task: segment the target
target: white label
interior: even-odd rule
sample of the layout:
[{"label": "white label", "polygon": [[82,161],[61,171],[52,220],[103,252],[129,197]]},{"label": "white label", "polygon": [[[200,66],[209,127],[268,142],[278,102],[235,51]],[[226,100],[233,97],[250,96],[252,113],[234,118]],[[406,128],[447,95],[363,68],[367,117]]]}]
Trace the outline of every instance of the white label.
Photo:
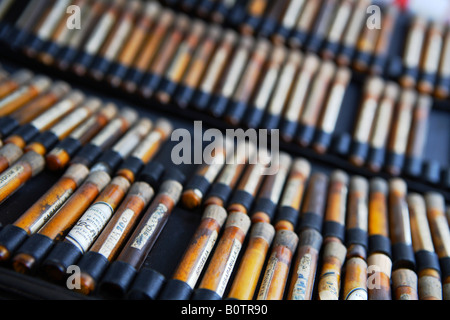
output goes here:
[{"label": "white label", "polygon": [[304,1],[305,0],[292,0],[290,3],[288,8],[282,21],[282,25],[287,29],[291,29],[294,27],[299,15],[301,11],[300,10],[303,5]]},{"label": "white label", "polygon": [[281,76],[278,83],[270,104],[269,111],[272,114],[279,115],[284,108],[286,99],[287,99],[289,91],[291,87],[292,80],[294,77],[296,70],[295,66],[288,64],[284,68]]},{"label": "white label", "polygon": [[86,252],[92,244],[102,230],[105,225],[112,215],[114,210],[108,203],[102,202],[98,202],[93,205],[88,209],[69,233],[65,239],[69,241],[79,248],[82,253]]},{"label": "white label", "polygon": [[112,251],[118,243],[129,224],[132,220],[133,216],[136,213],[130,209],[126,209],[121,215],[111,231],[110,235],[109,235],[104,243],[99,250],[98,253],[102,255],[107,258],[109,257]]},{"label": "white label", "polygon": [[345,86],[336,86],[333,90],[329,98],[330,104],[327,105],[324,111],[325,111],[322,122],[322,129],[324,132],[331,133],[334,131],[337,119],[338,119],[340,108],[341,110],[342,103],[346,90]]},{"label": "white label", "polygon": [[235,89],[237,83],[240,77],[245,64],[247,59],[248,52],[242,48],[235,57],[231,68],[228,73],[226,81],[224,82],[224,86],[221,93],[225,97],[231,97]]},{"label": "white label", "polygon": [[187,283],[193,290],[195,286],[206,262],[214,246],[217,239],[218,234],[216,230],[213,230],[213,231],[208,239],[206,244],[203,250],[200,254],[200,256],[194,265],[192,273],[187,280]]},{"label": "white label", "polygon": [[405,51],[406,55],[404,59],[405,66],[408,67],[414,67],[418,66],[420,59],[420,53],[416,52],[418,48],[422,48],[422,45],[424,37],[424,31],[420,28],[417,28],[413,29],[408,42],[407,47]]},{"label": "white label", "polygon": [[355,131],[355,140],[362,143],[367,142],[371,131],[373,120],[374,119],[377,107],[377,101],[373,99],[368,99],[362,108],[364,108],[357,124],[357,127]]},{"label": "white label", "polygon": [[23,87],[11,94],[2,100],[0,102],[0,109],[4,107],[11,102],[17,99],[24,94],[29,90],[29,86],[25,86],[27,87]]},{"label": "white label", "polygon": [[218,285],[217,291],[216,293],[220,296],[222,297],[225,290],[227,286],[228,281],[232,273],[235,263],[237,259],[242,246],[238,239],[234,239],[230,253],[226,262],[226,265],[223,273]]},{"label": "white label", "polygon": [[260,300],[266,300],[272,280],[278,261],[278,260],[275,255],[273,253],[268,262],[267,269],[266,267],[266,272],[262,281],[260,289],[258,295],[257,299]]},{"label": "white label", "polygon": [[130,22],[127,20],[123,21],[122,21],[117,31],[114,36],[114,38],[105,54],[105,58],[109,60],[114,60],[122,45],[132,26]]},{"label": "white label", "polygon": [[112,121],[109,125],[91,140],[91,144],[98,146],[102,145],[103,144],[113,135],[117,132],[119,131],[122,126],[122,120],[118,118]]},{"label": "white label", "polygon": [[96,54],[103,42],[106,37],[109,33],[108,31],[112,26],[115,21],[115,17],[110,13],[107,13],[102,19],[92,35],[89,40],[85,48],[85,52],[92,55]]},{"label": "white label", "polygon": [[277,79],[278,69],[276,68],[271,68],[266,74],[263,83],[258,92],[257,98],[255,100],[254,104],[257,109],[264,110],[273,90],[275,83]]},{"label": "white label", "polygon": [[50,13],[46,18],[43,24],[38,33],[38,37],[44,40],[47,40],[51,35],[54,29],[64,13],[70,2],[70,1],[66,0],[64,1],[56,1],[55,5]]},{"label": "white label", "polygon": [[31,123],[34,127],[40,131],[46,126],[65,114],[66,113],[74,107],[74,103],[71,100],[67,99],[62,101],[40,116]]},{"label": "white label", "polygon": [[297,121],[302,111],[309,86],[311,78],[311,75],[307,73],[301,72],[299,76],[295,87],[293,91],[293,95],[289,103],[285,116],[286,119],[293,122]]},{"label": "white label", "polygon": [[349,292],[346,298],[346,300],[368,300],[368,298],[367,291],[363,288],[355,288]]},{"label": "white label", "polygon": [[133,156],[134,156],[140,159],[143,159],[145,155],[151,147],[152,146],[163,138],[159,131],[153,131],[143,140],[133,152]]},{"label": "white label", "polygon": [[0,189],[1,189],[7,185],[13,180],[17,178],[24,170],[23,166],[21,165],[16,165],[7,170],[5,173],[0,176]]},{"label": "white label", "polygon": [[312,258],[311,254],[305,254],[301,259],[298,266],[297,271],[297,279],[293,287],[291,299],[294,300],[305,300],[305,298],[309,277],[311,270]]},{"label": "white label", "polygon": [[76,127],[83,121],[87,118],[90,112],[85,108],[81,108],[76,110],[52,128],[51,131],[58,137],[62,136],[65,133]]},{"label": "white label", "polygon": [[29,228],[29,229],[32,234],[36,232],[55,214],[66,201],[73,193],[74,189],[69,189],[61,195],[53,204],[48,207],[46,207],[46,209],[41,215]]},{"label": "white label", "polygon": [[210,69],[209,70],[203,82],[202,83],[201,90],[204,92],[211,93],[212,90],[215,85],[215,80],[218,76],[227,56],[227,52],[226,51],[222,49],[222,50],[218,51],[208,69]]},{"label": "white label", "polygon": [[134,241],[131,247],[139,250],[143,250],[142,249],[153,234],[157,227],[160,221],[164,216],[168,209],[164,204],[159,204],[156,208],[152,214],[150,218],[142,229],[141,231]]}]

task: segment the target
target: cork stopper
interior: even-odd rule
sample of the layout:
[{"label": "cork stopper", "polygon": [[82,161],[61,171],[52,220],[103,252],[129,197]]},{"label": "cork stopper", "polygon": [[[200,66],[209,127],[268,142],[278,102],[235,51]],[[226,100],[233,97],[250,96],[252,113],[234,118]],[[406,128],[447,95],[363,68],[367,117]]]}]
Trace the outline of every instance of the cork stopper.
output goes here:
[{"label": "cork stopper", "polygon": [[307,177],[310,175],[311,171],[311,166],[308,160],[302,158],[298,158],[296,159],[295,159],[291,170],[294,172],[298,172],[302,174],[302,176]]},{"label": "cork stopper", "polygon": [[80,185],[86,178],[89,174],[89,170],[85,165],[81,164],[72,164],[67,170],[64,174],[64,178],[65,177],[69,178],[75,181],[76,185]]},{"label": "cork stopper", "polygon": [[139,116],[137,112],[134,110],[128,107],[126,107],[121,110],[120,109],[119,117],[123,118],[126,122],[130,125],[134,124],[137,120]]},{"label": "cork stopper", "polygon": [[226,222],[225,228],[234,227],[236,227],[242,230],[245,234],[247,233],[250,226],[251,222],[250,218],[246,214],[236,211],[231,213],[230,214]]},{"label": "cork stopper", "polygon": [[425,194],[425,198],[426,204],[428,208],[437,209],[442,212],[446,211],[445,210],[445,201],[443,195],[439,193],[435,192],[429,192]]},{"label": "cork stopper", "polygon": [[111,180],[111,178],[109,174],[103,171],[97,171],[90,173],[89,176],[88,176],[85,183],[89,183],[93,184],[97,186],[98,190],[103,190],[106,186]]},{"label": "cork stopper", "polygon": [[271,244],[275,235],[275,229],[271,224],[264,222],[258,222],[253,225],[251,230],[250,237],[253,238],[261,238],[265,240],[269,245]]},{"label": "cork stopper", "polygon": [[51,84],[51,79],[45,76],[36,76],[31,82],[31,86],[32,86],[40,92],[41,92],[49,88]]},{"label": "cork stopper", "polygon": [[398,290],[400,292],[396,299],[400,300],[417,300],[418,277],[416,273],[409,269],[401,268],[392,272],[392,288],[394,292]]},{"label": "cork stopper", "polygon": [[18,84],[19,86],[24,84],[32,79],[33,75],[33,73],[32,72],[28,70],[23,69],[16,72],[11,76],[11,80]]},{"label": "cork stopper", "polygon": [[388,185],[387,181],[381,178],[377,177],[373,178],[372,178],[370,182],[370,188],[371,192],[379,192],[385,194],[389,193],[388,192]]},{"label": "cork stopper", "polygon": [[23,154],[23,150],[15,144],[13,143],[7,143],[7,144],[0,148],[0,158],[2,158],[6,160],[10,167],[10,165],[11,165],[20,158]]},{"label": "cork stopper", "polygon": [[305,58],[303,65],[304,71],[311,73],[314,73],[319,67],[321,59],[316,55],[312,53],[308,53]]},{"label": "cork stopper", "polygon": [[368,183],[367,179],[361,176],[352,176],[350,180],[350,190],[358,192],[361,194],[367,194],[369,186]]},{"label": "cork stopper", "polygon": [[349,177],[347,173],[341,170],[337,170],[333,171],[330,177],[330,182],[336,182],[341,183],[345,185],[347,185],[349,181]]},{"label": "cork stopper", "polygon": [[20,162],[24,162],[29,164],[31,168],[33,178],[35,176],[44,170],[45,166],[45,158],[41,155],[33,151],[30,151],[21,157]]},{"label": "cork stopper", "polygon": [[341,266],[344,262],[346,257],[347,251],[346,247],[340,242],[336,241],[332,241],[327,243],[324,248],[323,256],[324,260],[326,258],[332,257],[338,259],[338,260],[341,264]]},{"label": "cork stopper", "polygon": [[276,234],[274,241],[274,247],[277,246],[282,246],[287,247],[289,251],[294,252],[297,246],[299,238],[295,232],[288,230],[278,230]]},{"label": "cork stopper", "polygon": [[131,197],[131,195],[140,197],[144,202],[144,206],[147,206],[151,199],[153,198],[154,194],[154,190],[148,183],[142,182],[135,182],[131,187],[128,193]]},{"label": "cork stopper", "polygon": [[375,76],[370,78],[369,79],[366,83],[364,90],[367,94],[374,98],[379,98],[384,88],[385,84],[384,80],[379,77]]},{"label": "cork stopper", "polygon": [[175,14],[173,10],[169,9],[164,9],[160,17],[159,22],[159,23],[163,25],[168,26],[173,23],[173,22],[175,18]]},{"label": "cork stopper", "polygon": [[203,215],[203,219],[207,219],[207,218],[215,220],[219,224],[221,228],[225,222],[227,218],[227,213],[225,209],[221,206],[213,204],[212,204],[207,207],[206,208]]},{"label": "cork stopper", "polygon": [[407,186],[404,180],[397,178],[395,178],[390,180],[389,185],[390,190],[402,195],[405,195],[407,191]]},{"label": "cork stopper", "polygon": [[162,183],[162,184],[159,191],[160,194],[164,193],[172,199],[173,199],[174,203],[178,202],[181,196],[181,194],[183,190],[183,185],[179,182],[175,180],[167,180]]},{"label": "cork stopper", "polygon": [[67,94],[70,90],[70,85],[67,83],[63,81],[57,81],[53,83],[50,89],[51,92],[59,98]]},{"label": "cork stopper", "polygon": [[173,126],[170,121],[164,118],[161,118],[157,120],[155,124],[155,130],[157,130],[162,133],[162,137],[165,141],[166,140],[173,130]]},{"label": "cork stopper", "polygon": [[126,193],[130,187],[130,183],[129,180],[121,176],[117,176],[113,178],[113,179],[110,183],[111,185],[115,185],[121,189],[124,193]]}]

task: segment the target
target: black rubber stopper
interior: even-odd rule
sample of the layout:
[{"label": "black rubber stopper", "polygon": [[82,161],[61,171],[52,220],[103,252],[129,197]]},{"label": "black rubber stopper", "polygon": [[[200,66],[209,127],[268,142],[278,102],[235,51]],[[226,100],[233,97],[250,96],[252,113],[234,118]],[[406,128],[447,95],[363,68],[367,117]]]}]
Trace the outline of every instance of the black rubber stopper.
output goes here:
[{"label": "black rubber stopper", "polygon": [[11,224],[7,224],[9,225],[4,226],[0,232],[0,245],[7,249],[11,256],[28,237],[27,232],[21,228],[15,226]]},{"label": "black rubber stopper", "polygon": [[331,152],[339,156],[343,157],[348,155],[352,144],[352,139],[350,135],[348,134],[340,134],[335,137],[332,141],[332,143],[330,149]]},{"label": "black rubber stopper", "polygon": [[81,163],[89,167],[93,165],[96,160],[98,159],[102,152],[101,148],[95,145],[91,144],[87,144],[74,156],[71,162],[72,163]]},{"label": "black rubber stopper", "polygon": [[127,294],[127,299],[134,300],[156,300],[160,292],[166,281],[165,277],[160,273],[152,269],[148,268],[143,268],[137,275],[130,288]]},{"label": "black rubber stopper", "polygon": [[40,263],[50,251],[54,244],[54,241],[50,238],[44,235],[38,234],[37,233],[30,236],[17,250],[16,254],[22,253],[27,254],[31,256],[35,259],[35,266],[38,266]]},{"label": "black rubber stopper", "polygon": [[381,235],[371,235],[368,240],[369,246],[369,251],[370,253],[374,253],[378,252],[383,253],[388,256],[392,257],[391,243],[389,238]]},{"label": "black rubber stopper", "polygon": [[424,180],[430,183],[435,184],[439,183],[441,176],[441,166],[439,162],[434,160],[430,160],[425,162],[424,163],[422,177]]},{"label": "black rubber stopper", "polygon": [[189,300],[191,296],[193,291],[191,287],[186,283],[182,281],[175,279],[170,279],[166,284],[162,290],[159,297],[157,298],[160,300]]},{"label": "black rubber stopper", "polygon": [[423,165],[423,161],[421,158],[415,157],[406,157],[404,171],[408,176],[415,177],[420,177],[422,172]]},{"label": "black rubber stopper", "polygon": [[19,125],[18,121],[13,118],[9,116],[5,116],[5,117],[0,118],[0,137],[6,137],[17,128],[19,127]]},{"label": "black rubber stopper", "polygon": [[402,171],[404,164],[404,158],[405,158],[403,154],[400,154],[389,152],[387,154],[385,166],[390,170],[394,170],[395,171],[394,173],[398,174]]},{"label": "black rubber stopper", "polygon": [[323,224],[323,228],[322,235],[324,238],[329,237],[335,237],[339,239],[343,242],[345,237],[345,226],[342,224],[335,221],[325,221]]},{"label": "black rubber stopper", "polygon": [[159,162],[155,161],[151,161],[144,167],[139,175],[138,180],[141,181],[146,182],[151,186],[154,188],[158,187],[160,181],[165,169],[164,165],[163,165]]},{"label": "black rubber stopper", "polygon": [[137,273],[135,268],[129,264],[121,261],[115,261],[110,265],[101,281],[100,280],[99,291],[100,295],[107,297],[116,298],[124,298],[131,284]]},{"label": "black rubber stopper", "polygon": [[207,289],[199,288],[201,289],[196,289],[193,294],[191,299],[194,300],[222,300],[222,297],[220,296],[215,292],[211,290]]},{"label": "black rubber stopper", "polygon": [[415,257],[413,249],[411,245],[407,245],[402,243],[392,244],[392,250],[393,270],[395,270],[401,268],[407,268],[413,270],[415,270]]},{"label": "black rubber stopper", "polygon": [[71,137],[69,137],[57,144],[56,148],[62,149],[63,150],[71,157],[77,153],[80,149],[82,146],[81,142],[78,140]]},{"label": "black rubber stopper", "polygon": [[294,226],[294,230],[296,228],[299,218],[299,212],[295,208],[288,206],[284,206],[280,208],[279,207],[278,213],[276,218],[276,222],[283,220],[289,222]]},{"label": "black rubber stopper", "polygon": [[232,192],[232,190],[228,185],[221,183],[214,183],[210,189],[208,193],[208,197],[217,197],[223,201],[225,203],[227,203],[230,196]]},{"label": "black rubber stopper", "polygon": [[119,170],[122,169],[126,169],[132,172],[135,177],[136,177],[141,170],[144,165],[143,161],[139,158],[132,156],[130,156],[120,165]]},{"label": "black rubber stopper", "polygon": [[252,195],[249,193],[243,190],[236,190],[231,198],[230,203],[232,204],[237,203],[243,205],[246,209],[248,211],[250,210],[254,199]]},{"label": "black rubber stopper", "polygon": [[194,95],[192,104],[195,108],[199,110],[204,110],[208,108],[209,103],[211,99],[211,94],[197,90],[196,91]]},{"label": "black rubber stopper", "polygon": [[264,115],[264,110],[259,109],[254,107],[250,107],[247,112],[247,113],[244,117],[244,121],[246,126],[249,128],[255,128],[259,127],[260,124]]},{"label": "black rubber stopper", "polygon": [[210,104],[209,105],[209,111],[213,116],[218,117],[222,117],[225,112],[227,108],[229,101],[229,99],[223,96],[213,96],[213,97]]},{"label": "black rubber stopper", "polygon": [[42,269],[46,277],[52,280],[56,281],[60,281],[66,278],[67,274],[66,272],[68,267],[77,263],[82,254],[79,248],[73,244],[68,242],[58,242],[53,248],[45,259],[42,264]]},{"label": "black rubber stopper", "polygon": [[425,269],[433,269],[439,272],[440,272],[440,268],[439,259],[436,253],[424,250],[422,250],[415,253],[415,256],[417,268],[417,272],[419,272]]},{"label": "black rubber stopper", "polygon": [[79,269],[80,267],[81,272],[88,274],[95,282],[98,282],[101,277],[109,266],[109,262],[107,258],[98,252],[89,251],[82,256],[78,263]]},{"label": "black rubber stopper", "polygon": [[185,108],[189,106],[195,94],[195,90],[192,88],[186,86],[182,86],[180,85],[177,91],[176,91],[174,100],[177,105],[183,108]]}]

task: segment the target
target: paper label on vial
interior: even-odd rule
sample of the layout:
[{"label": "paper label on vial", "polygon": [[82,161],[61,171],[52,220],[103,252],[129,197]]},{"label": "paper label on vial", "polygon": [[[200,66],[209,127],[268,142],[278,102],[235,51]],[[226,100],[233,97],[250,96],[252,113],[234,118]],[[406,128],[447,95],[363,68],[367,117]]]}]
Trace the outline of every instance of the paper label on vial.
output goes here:
[{"label": "paper label on vial", "polygon": [[305,254],[301,259],[298,266],[297,271],[297,279],[294,285],[291,300],[305,300],[305,298],[309,277],[311,270],[312,257],[311,254]]},{"label": "paper label on vial", "polygon": [[224,271],[218,285],[217,292],[216,292],[219,296],[223,296],[223,292],[224,293],[228,283],[228,281],[232,273],[235,263],[237,259],[242,246],[241,242],[238,241],[240,240],[234,239],[230,253],[228,257]]},{"label": "paper label on vial", "polygon": [[8,170],[2,175],[0,177],[0,189],[4,187],[9,184],[12,180],[16,179],[24,170],[23,166],[21,165],[17,165],[12,167]]},{"label": "paper label on vial", "polygon": [[278,261],[278,260],[275,255],[272,255],[269,260],[267,265],[266,272],[262,281],[260,289],[258,295],[258,300],[266,300],[270,286]]},{"label": "paper label on vial", "polygon": [[133,248],[140,250],[143,248],[156,229],[160,221],[164,216],[168,209],[164,204],[159,204],[139,234],[136,238],[131,246]]},{"label": "paper label on vial", "polygon": [[211,234],[207,241],[207,242],[203,250],[200,254],[199,258],[196,262],[192,273],[187,281],[187,284],[193,289],[195,286],[199,277],[208,258],[212,250],[217,239],[218,234],[216,230],[214,230]]},{"label": "paper label on vial", "polygon": [[66,191],[52,204],[48,207],[46,209],[36,221],[31,225],[29,229],[32,234],[37,232],[61,207],[72,194],[73,194],[74,190],[71,188]]},{"label": "paper label on vial", "polygon": [[346,298],[346,300],[368,300],[368,297],[367,292],[365,289],[361,288],[355,288],[349,292]]},{"label": "paper label on vial", "polygon": [[109,257],[112,251],[115,247],[117,245],[129,224],[132,220],[132,218],[135,213],[132,209],[126,209],[121,215],[111,231],[110,235],[109,235],[104,243],[98,252],[100,254],[107,258]]},{"label": "paper label on vial", "polygon": [[112,215],[114,210],[108,203],[102,202],[98,202],[90,207],[71,230],[66,238],[66,240],[70,241],[80,249],[83,253],[87,251]]}]

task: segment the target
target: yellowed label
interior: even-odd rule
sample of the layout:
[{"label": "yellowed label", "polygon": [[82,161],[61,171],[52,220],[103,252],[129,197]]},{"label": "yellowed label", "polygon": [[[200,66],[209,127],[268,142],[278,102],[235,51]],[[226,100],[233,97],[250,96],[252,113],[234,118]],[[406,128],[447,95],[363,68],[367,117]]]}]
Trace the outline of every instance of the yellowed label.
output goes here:
[{"label": "yellowed label", "polygon": [[203,269],[209,256],[213,249],[218,236],[218,234],[216,230],[214,230],[209,237],[205,246],[200,254],[200,256],[196,262],[192,272],[186,282],[192,289],[194,288]]},{"label": "yellowed label", "polygon": [[232,247],[230,253],[226,262],[226,265],[223,273],[218,285],[216,293],[220,296],[223,296],[223,292],[224,293],[228,283],[228,281],[232,273],[235,263],[237,259],[242,246],[241,242],[239,240],[235,239],[234,239]]},{"label": "yellowed label", "polygon": [[46,208],[46,209],[34,223],[29,228],[31,233],[34,233],[38,231],[61,207],[73,193],[74,191],[73,189],[69,189],[57,199],[54,203],[47,207]]},{"label": "yellowed label", "polygon": [[140,250],[143,248],[155,231],[159,223],[164,216],[168,209],[164,204],[159,204],[155,209],[150,218],[142,229],[141,231],[132,244],[131,247]]},{"label": "yellowed label", "polygon": [[107,258],[109,257],[112,251],[116,246],[120,240],[125,231],[128,226],[132,221],[132,218],[135,213],[132,209],[126,209],[121,215],[111,231],[110,235],[109,235],[104,243],[98,252],[100,254]]},{"label": "yellowed label", "polygon": [[15,165],[9,169],[3,174],[0,177],[0,189],[1,189],[6,186],[12,181],[18,177],[24,170],[24,167],[21,165]]},{"label": "yellowed label", "polygon": [[292,300],[306,300],[306,295],[307,285],[310,275],[312,262],[312,258],[311,254],[305,254],[301,259],[298,266],[297,271],[297,279],[294,285],[291,297]]},{"label": "yellowed label", "polygon": [[260,300],[266,300],[273,277],[273,276],[275,272],[278,261],[278,260],[275,255],[276,254],[272,254],[269,260],[266,268],[266,272],[264,275],[258,295],[257,299]]}]

